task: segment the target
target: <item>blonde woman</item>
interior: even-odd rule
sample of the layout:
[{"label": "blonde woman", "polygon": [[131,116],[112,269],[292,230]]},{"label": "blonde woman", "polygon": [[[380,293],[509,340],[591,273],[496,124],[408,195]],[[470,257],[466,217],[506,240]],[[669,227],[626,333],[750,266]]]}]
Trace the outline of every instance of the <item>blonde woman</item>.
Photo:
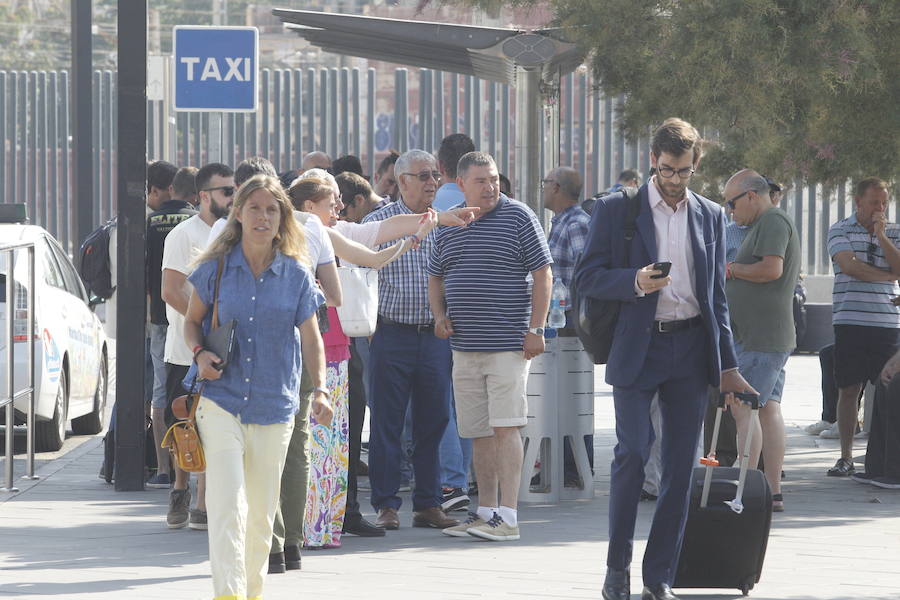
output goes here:
[{"label": "blonde woman", "polygon": [[[207,505],[209,517],[209,550],[215,598],[261,598],[275,510],[279,496],[281,473],[298,406],[301,365],[307,368],[315,389],[311,409],[318,423],[330,423],[332,412],[325,383],[324,351],[315,313],[324,300],[311,274],[304,235],[292,215],[290,204],[277,179],[259,174],[244,183],[238,191],[224,231],[197,260],[197,266],[189,278],[193,286],[185,323],[185,339],[195,358],[184,384],[190,386],[195,376],[207,381],[197,409],[197,421],[207,460]],[[203,346],[204,335],[209,333],[218,263],[223,263],[218,299],[219,323],[236,320],[236,345],[223,371],[217,368],[221,359]]]}]

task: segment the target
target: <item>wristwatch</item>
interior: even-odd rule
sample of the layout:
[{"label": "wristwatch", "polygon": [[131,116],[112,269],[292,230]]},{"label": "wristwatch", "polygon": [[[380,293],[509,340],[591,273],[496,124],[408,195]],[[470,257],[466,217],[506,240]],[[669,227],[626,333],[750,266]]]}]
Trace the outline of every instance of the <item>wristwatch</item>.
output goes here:
[{"label": "wristwatch", "polygon": [[321,392],[327,397],[325,398],[330,398],[330,393],[328,389],[324,387],[320,386],[314,388],[314,392]]},{"label": "wristwatch", "polygon": [[529,328],[528,332],[542,337],[544,336],[544,331],[545,331],[543,327],[537,327],[533,328]]}]

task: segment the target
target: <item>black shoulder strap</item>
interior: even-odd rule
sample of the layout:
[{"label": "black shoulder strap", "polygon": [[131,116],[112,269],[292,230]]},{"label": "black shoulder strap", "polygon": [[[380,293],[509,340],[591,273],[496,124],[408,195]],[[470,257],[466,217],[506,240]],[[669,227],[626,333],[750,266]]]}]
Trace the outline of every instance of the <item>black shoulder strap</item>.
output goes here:
[{"label": "black shoulder strap", "polygon": [[624,224],[625,254],[625,264],[628,265],[630,260],[630,246],[636,232],[636,222],[641,210],[641,205],[638,188],[632,187],[623,187],[621,190],[626,202],[626,216]]}]

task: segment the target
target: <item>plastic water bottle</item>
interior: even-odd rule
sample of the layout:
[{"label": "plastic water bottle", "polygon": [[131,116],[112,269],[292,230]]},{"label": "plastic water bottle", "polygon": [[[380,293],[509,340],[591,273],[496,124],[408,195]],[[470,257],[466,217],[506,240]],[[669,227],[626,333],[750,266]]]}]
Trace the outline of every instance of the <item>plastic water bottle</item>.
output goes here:
[{"label": "plastic water bottle", "polygon": [[569,295],[568,288],[563,284],[559,278],[555,278],[552,288],[550,308],[548,319],[548,326],[555,329],[560,329],[565,327],[566,321],[565,312],[569,306]]}]

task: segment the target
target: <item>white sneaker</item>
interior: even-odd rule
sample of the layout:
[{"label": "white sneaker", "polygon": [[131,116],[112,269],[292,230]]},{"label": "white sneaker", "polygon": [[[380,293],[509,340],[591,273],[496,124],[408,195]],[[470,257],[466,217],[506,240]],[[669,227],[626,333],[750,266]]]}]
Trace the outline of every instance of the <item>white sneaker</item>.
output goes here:
[{"label": "white sneaker", "polygon": [[835,423],[829,427],[830,428],[825,429],[818,434],[820,438],[829,439],[840,439],[840,435],[838,425],[839,424]]},{"label": "white sneaker", "polygon": [[469,512],[468,517],[465,521],[455,526],[443,529],[442,534],[453,537],[469,537],[467,530],[473,527],[478,527],[487,523],[487,522],[475,513]]},{"label": "white sneaker", "polygon": [[809,425],[804,428],[805,432],[811,435],[817,436],[823,431],[832,427],[833,424],[825,420],[821,420],[816,423]]},{"label": "white sneaker", "polygon": [[487,522],[481,525],[472,526],[467,529],[467,533],[472,536],[493,541],[513,541],[521,539],[518,526],[512,526],[505,522],[502,517],[495,513],[493,517]]}]

